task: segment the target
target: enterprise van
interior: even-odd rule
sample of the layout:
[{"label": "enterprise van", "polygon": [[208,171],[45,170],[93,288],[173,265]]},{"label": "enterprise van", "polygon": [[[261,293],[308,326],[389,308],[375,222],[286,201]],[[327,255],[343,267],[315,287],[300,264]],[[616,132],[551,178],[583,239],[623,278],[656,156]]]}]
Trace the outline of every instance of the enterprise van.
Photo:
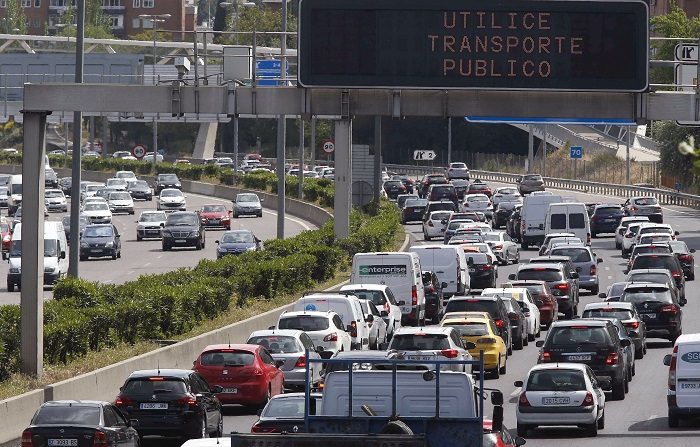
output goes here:
[{"label": "enterprise van", "polygon": [[530,245],[540,245],[544,239],[545,235],[545,216],[550,204],[565,202],[561,195],[538,195],[532,194],[525,197],[521,211],[521,246],[523,250],[527,249]]},{"label": "enterprise van", "polygon": [[350,292],[337,293],[331,292],[323,292],[313,293],[313,292],[300,298],[294,303],[292,312],[313,311],[319,311],[323,312],[332,311],[339,315],[343,323],[344,327],[351,336],[352,340],[352,349],[369,349],[369,341],[370,327],[366,319],[362,308],[358,298]]},{"label": "enterprise van", "polygon": [[447,284],[443,289],[443,293],[447,299],[454,295],[464,295],[470,288],[470,276],[468,270],[467,262],[464,250],[460,247],[455,245],[418,245],[409,248],[409,252],[417,253],[420,258],[421,267],[425,270],[435,272],[440,282]]},{"label": "enterprise van", "polygon": [[587,211],[586,205],[582,203],[550,203],[545,218],[545,231],[547,234],[552,233],[572,233],[587,245],[590,245],[591,241],[590,223]]},{"label": "enterprise van", "polygon": [[402,325],[416,325],[424,323],[425,317],[425,296],[420,259],[417,253],[403,252],[372,252],[370,253],[356,253],[353,258],[350,284],[382,284],[390,287],[397,301],[405,301],[405,305],[401,306],[402,316]]},{"label": "enterprise van", "polygon": [[664,365],[669,366],[667,398],[668,412],[668,427],[675,428],[679,426],[680,418],[694,418],[700,415],[700,334],[683,334],[676,339],[672,354],[667,354],[663,360]]},{"label": "enterprise van", "polygon": [[[68,266],[68,261],[66,257],[67,243],[65,232],[62,222],[50,221],[44,222],[44,286],[51,286],[67,274]],[[21,289],[21,256],[22,224],[18,223],[13,231],[11,243],[9,252],[3,252],[1,257],[9,262],[9,268],[7,276],[7,290],[12,293],[16,286]]]}]

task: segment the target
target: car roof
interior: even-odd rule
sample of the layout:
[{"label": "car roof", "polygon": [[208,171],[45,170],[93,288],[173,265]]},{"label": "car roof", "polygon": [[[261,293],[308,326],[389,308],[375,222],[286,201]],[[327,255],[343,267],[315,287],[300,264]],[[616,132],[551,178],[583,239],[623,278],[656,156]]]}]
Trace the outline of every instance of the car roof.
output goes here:
[{"label": "car roof", "polygon": [[327,311],[291,311],[285,312],[280,315],[280,318],[296,316],[304,315],[309,316],[314,316],[331,318],[337,314],[333,311],[329,310]]},{"label": "car roof", "polygon": [[644,222],[648,222],[649,220],[650,219],[646,216],[626,216],[621,219],[621,222],[637,221]]},{"label": "car roof", "polygon": [[604,321],[597,320],[593,319],[583,319],[579,318],[577,319],[562,321],[557,321],[552,323],[552,328],[557,327],[566,327],[581,326],[583,325],[588,326],[601,327],[606,325]]},{"label": "car roof", "polygon": [[161,376],[168,377],[183,378],[187,378],[194,371],[186,369],[148,369],[146,370],[138,370],[133,372],[129,375],[128,379],[134,378],[157,377]]},{"label": "car roof", "polygon": [[634,310],[634,304],[626,302],[596,302],[594,303],[590,303],[585,306],[584,310],[610,308],[619,309]]},{"label": "car roof", "polygon": [[666,269],[656,268],[652,269],[648,268],[649,269],[636,269],[630,270],[628,273],[628,277],[630,274],[637,273],[657,273],[664,274],[670,277],[672,277],[671,273]]},{"label": "car roof", "polygon": [[676,341],[675,344],[676,345],[683,343],[688,343],[693,342],[697,343],[700,342],[700,333],[694,333],[690,334],[684,334],[679,336]]},{"label": "car roof", "polygon": [[458,319],[463,318],[463,319],[470,318],[482,318],[480,317],[488,318],[492,318],[488,312],[480,311],[459,311],[457,312],[451,312],[447,313],[443,316],[443,320],[447,320],[449,318],[454,318]]},{"label": "car roof", "polygon": [[454,323],[463,323],[476,321],[477,322],[487,322],[493,318],[491,316],[483,315],[461,316],[454,316],[450,315],[443,318],[441,324]]},{"label": "car roof", "polygon": [[248,338],[263,336],[273,335],[280,336],[289,336],[297,338],[301,336],[304,332],[304,331],[293,329],[267,329],[265,330],[260,330],[252,332]]},{"label": "car roof", "polygon": [[371,291],[381,291],[383,292],[390,288],[389,286],[380,284],[369,284],[357,283],[355,284],[348,284],[341,287],[340,291],[360,291],[364,290]]},{"label": "car roof", "polygon": [[227,343],[225,344],[214,344],[206,346],[202,351],[202,353],[209,351],[220,350],[225,350],[229,349],[236,350],[240,350],[255,351],[259,349],[261,345],[255,344],[240,343],[236,344]]},{"label": "car roof", "polygon": [[538,370],[561,369],[572,369],[576,370],[585,371],[587,365],[579,363],[570,363],[562,362],[560,363],[544,363],[535,365],[529,370],[528,375],[533,372]]},{"label": "car roof", "polygon": [[561,264],[556,264],[550,263],[552,264],[540,263],[534,263],[530,264],[523,264],[518,267],[518,271],[525,270],[545,269],[546,270],[562,269],[565,267]]},{"label": "car roof", "polygon": [[75,404],[86,406],[104,406],[111,405],[111,403],[106,401],[90,400],[53,400],[45,402],[42,406],[64,406],[77,405]]},{"label": "car roof", "polygon": [[333,359],[362,359],[366,358],[370,359],[379,358],[386,358],[387,354],[387,351],[377,350],[355,350],[353,351],[347,351],[337,352],[333,357]]},{"label": "car roof", "polygon": [[495,301],[497,297],[495,296],[470,295],[468,296],[454,296],[450,298],[448,302],[453,300],[456,301],[474,300]]},{"label": "car roof", "polygon": [[644,282],[646,283],[630,283],[625,289],[625,291],[632,289],[658,288],[663,289],[668,289],[669,285],[668,284],[656,283],[648,283]]},{"label": "car roof", "polygon": [[672,253],[641,253],[643,254],[638,254],[635,258],[635,259],[639,258],[650,257],[674,257],[675,259],[675,255]]},{"label": "car roof", "polygon": [[180,447],[231,447],[231,436],[225,436],[220,438],[201,438],[189,439]]},{"label": "car roof", "polygon": [[394,335],[402,335],[419,333],[436,334],[446,334],[455,329],[450,327],[434,326],[424,326],[414,327],[402,326],[396,330]]}]

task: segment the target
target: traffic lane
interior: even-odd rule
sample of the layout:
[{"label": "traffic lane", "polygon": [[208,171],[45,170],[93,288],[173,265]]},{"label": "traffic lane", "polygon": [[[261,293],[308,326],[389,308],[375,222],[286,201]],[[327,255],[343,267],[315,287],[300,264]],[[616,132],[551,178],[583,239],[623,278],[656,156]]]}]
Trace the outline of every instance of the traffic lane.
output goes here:
[{"label": "traffic lane", "polygon": [[[122,246],[121,258],[114,260],[110,258],[91,258],[79,264],[81,278],[108,284],[117,284],[136,279],[139,275],[162,273],[184,267],[193,267],[202,259],[216,259],[216,241],[224,230],[213,229],[207,230],[205,248],[200,251],[189,248],[174,249],[166,253],[162,251],[161,239],[136,240],[136,222],[142,210],[156,210],[157,200],[152,201],[135,201],[135,215],[117,214],[113,215],[113,221],[121,236]],[[263,241],[276,238],[276,212],[264,210],[262,218],[250,217],[243,217],[232,219],[232,229],[250,229]],[[223,204],[231,209],[231,201],[197,194],[186,193],[188,210],[197,210],[207,204]],[[0,280],[3,284],[0,293],[0,304],[20,304],[20,292],[7,292],[5,281],[9,267],[7,262],[1,262],[0,267]],[[313,224],[294,217],[285,217],[285,237],[291,237],[303,231],[316,228]],[[59,221],[67,213],[50,213],[48,220]],[[44,291],[44,299],[52,299],[52,290],[47,287]]]}]

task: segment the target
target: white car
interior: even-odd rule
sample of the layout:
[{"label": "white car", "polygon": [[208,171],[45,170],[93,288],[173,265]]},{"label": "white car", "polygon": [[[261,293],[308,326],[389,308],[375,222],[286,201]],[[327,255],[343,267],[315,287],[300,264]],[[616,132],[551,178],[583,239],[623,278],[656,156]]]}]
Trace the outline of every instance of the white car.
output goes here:
[{"label": "white car", "polygon": [[517,202],[522,203],[523,199],[517,188],[518,187],[502,187],[496,188],[493,193],[492,198],[493,207],[495,208],[501,201],[506,202]]},{"label": "white car", "polygon": [[352,292],[359,300],[368,300],[373,302],[380,312],[387,325],[388,338],[391,338],[396,330],[401,327],[401,315],[402,317],[401,306],[407,304],[403,301],[397,301],[388,285],[374,284],[349,284],[341,287],[340,292]]},{"label": "white car", "polygon": [[621,249],[625,233],[628,226],[632,223],[636,223],[649,222],[648,217],[638,216],[631,216],[627,217],[623,217],[620,222],[620,223],[615,232],[615,249]]},{"label": "white car", "polygon": [[84,204],[82,210],[82,214],[88,217],[92,224],[98,224],[111,223],[112,219],[112,214],[110,210],[109,206],[106,202],[92,201],[91,202]]},{"label": "white car", "polygon": [[465,179],[469,180],[470,176],[469,170],[466,164],[462,162],[454,162],[449,165],[446,171],[446,176],[448,180],[457,179]]},{"label": "white car", "polygon": [[462,211],[465,212],[475,211],[484,212],[490,211],[492,209],[492,205],[490,200],[488,196],[484,194],[469,194],[464,197],[462,204]]},{"label": "white car", "polygon": [[181,190],[174,188],[164,188],[160,193],[158,198],[157,209],[160,210],[173,210],[186,211],[186,202],[185,197]]},{"label": "white car", "polygon": [[510,263],[518,264],[520,261],[520,250],[519,245],[514,242],[509,235],[502,231],[492,232],[488,232],[482,233],[485,241],[491,246],[493,251],[502,265],[507,265]]},{"label": "white car", "polygon": [[633,241],[632,245],[638,245],[642,243],[641,239],[644,235],[653,234],[666,234],[670,236],[670,240],[676,240],[676,236],[680,233],[678,231],[674,231],[671,225],[667,224],[647,223],[642,223]]},{"label": "white car", "polygon": [[[409,360],[417,360],[426,361],[426,365],[431,369],[435,369],[435,365],[428,362],[432,360],[473,360],[472,356],[463,345],[459,334],[455,328],[450,326],[432,326],[403,327],[396,331],[388,347],[389,354],[398,354]],[[467,365],[453,364],[442,364],[440,370],[445,371],[470,372],[471,368]]]},{"label": "white car", "polygon": [[123,212],[132,215],[134,214],[134,203],[130,193],[124,191],[119,192],[113,192],[109,194],[107,201],[110,209],[112,213],[116,213]]},{"label": "white car", "polygon": [[637,238],[635,245],[644,245],[648,244],[651,245],[666,244],[674,241],[671,235],[667,233],[646,233],[644,234],[639,234]]},{"label": "white car", "polygon": [[117,171],[113,177],[127,180],[127,182],[130,180],[137,180],[137,178],[134,172],[132,171]]},{"label": "white car", "polygon": [[67,212],[67,203],[65,195],[62,190],[58,189],[46,189],[44,194],[45,198],[45,205],[48,211],[58,211]]},{"label": "white car", "polygon": [[338,352],[351,350],[352,340],[350,334],[346,330],[340,317],[336,312],[330,311],[323,312],[319,311],[299,311],[295,312],[283,312],[280,316],[276,327],[279,329],[295,329],[303,331],[307,333],[313,342],[315,346],[322,346],[325,351],[329,351],[334,354]]},{"label": "white car", "polygon": [[373,302],[368,300],[361,300],[360,304],[364,313],[365,319],[367,321],[369,330],[369,349],[377,350],[384,346],[387,343],[388,337],[387,325],[380,312]]},{"label": "white car", "polygon": [[166,213],[162,211],[152,211],[143,211],[139,217],[136,228],[137,234],[137,242],[145,238],[162,238],[162,229],[167,219]]},{"label": "white car", "polygon": [[128,184],[125,178],[111,178],[106,181],[106,186],[111,189],[113,189],[119,191],[126,191],[127,189]]},{"label": "white car", "polygon": [[541,336],[541,323],[540,312],[531,295],[528,289],[523,287],[514,287],[512,288],[489,288],[482,291],[482,296],[494,296],[503,294],[518,302],[527,320],[527,332],[529,341],[533,341]]},{"label": "white car", "polygon": [[621,247],[622,257],[625,258],[629,256],[637,234],[640,228],[645,222],[635,222],[628,225],[626,230],[622,239],[622,245]]},{"label": "white car", "polygon": [[517,431],[518,436],[527,436],[528,431],[539,426],[584,426],[591,436],[597,436],[598,430],[605,428],[605,397],[602,385],[588,365],[576,363],[550,363],[537,365],[530,369],[524,381],[515,381],[515,386],[521,388],[516,409]]},{"label": "white car", "polygon": [[115,151],[112,155],[113,158],[118,159],[123,159],[127,157],[127,156],[131,156],[131,152],[127,151]]},{"label": "white car", "polygon": [[86,198],[95,196],[96,192],[101,189],[105,189],[105,183],[91,182],[84,185],[84,189],[83,187],[80,195],[81,203],[85,203],[84,202]]},{"label": "white car", "polygon": [[429,241],[435,238],[443,238],[447,225],[447,221],[453,212],[449,211],[432,211],[422,223],[424,240]]}]

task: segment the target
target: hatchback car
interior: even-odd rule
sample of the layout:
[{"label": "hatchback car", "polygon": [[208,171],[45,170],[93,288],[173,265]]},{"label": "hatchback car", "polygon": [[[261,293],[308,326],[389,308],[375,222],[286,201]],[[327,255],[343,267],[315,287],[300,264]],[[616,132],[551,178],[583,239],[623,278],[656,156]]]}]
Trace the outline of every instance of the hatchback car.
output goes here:
[{"label": "hatchback car", "polygon": [[505,341],[508,351],[508,355],[512,354],[513,344],[513,340],[509,323],[508,312],[505,305],[500,297],[494,296],[454,296],[448,302],[445,311],[445,318],[450,317],[452,313],[475,312],[488,312],[494,321],[499,335]]},{"label": "hatchback car", "polygon": [[233,204],[232,214],[234,218],[238,218],[239,216],[250,215],[258,217],[262,217],[263,213],[262,208],[262,200],[255,193],[240,193],[242,194],[237,194],[233,201],[232,206]]},{"label": "hatchback car", "polygon": [[182,189],[182,186],[180,181],[176,174],[158,174],[155,184],[154,188],[154,192],[156,195],[160,195],[161,191],[167,188]]},{"label": "hatchback car", "polygon": [[668,285],[672,293],[676,298],[681,306],[684,306],[687,302],[685,297],[677,287],[675,282],[670,272],[665,269],[640,269],[628,271],[626,280],[631,283],[659,283]]},{"label": "hatchback car", "polygon": [[659,223],[663,223],[663,213],[658,201],[655,197],[647,196],[642,196],[640,197],[633,197],[626,200],[623,205],[625,214],[629,216],[643,216],[648,217],[649,221]]},{"label": "hatchback car", "polygon": [[330,311],[325,312],[317,311],[299,311],[297,312],[283,312],[280,316],[276,328],[279,329],[294,329],[306,332],[314,343],[315,346],[321,346],[331,356],[338,352],[351,350],[352,340],[350,335],[346,330],[341,318],[337,313]]},{"label": "hatchback car", "polygon": [[106,180],[105,184],[107,188],[111,188],[120,191],[126,191],[127,189],[128,184],[125,178],[112,178]]},{"label": "hatchback car", "polygon": [[[388,351],[398,353],[407,359],[425,361],[428,366],[431,360],[472,360],[472,357],[465,347],[457,331],[453,327],[427,326],[425,327],[401,327],[394,335],[388,347]],[[467,365],[461,364],[442,364],[440,370],[467,372]]]},{"label": "hatchback car", "polygon": [[497,272],[496,268],[487,255],[482,253],[465,253],[467,260],[470,278],[470,289],[484,289],[496,286]]},{"label": "hatchback car", "polygon": [[590,318],[609,317],[619,319],[625,328],[635,347],[635,355],[637,359],[642,359],[646,353],[647,349],[646,338],[646,324],[632,303],[618,302],[606,302],[604,303],[590,303],[585,306],[582,315],[583,318]]},{"label": "hatchback car", "polygon": [[492,206],[491,202],[489,198],[486,194],[470,193],[468,192],[465,196],[462,205],[462,210],[466,212],[469,211],[475,211],[484,212],[488,216],[492,214]]},{"label": "hatchback car", "polygon": [[682,309],[677,299],[666,284],[641,283],[628,285],[620,298],[620,302],[632,303],[635,307],[645,323],[647,336],[667,339],[673,343],[682,333]]},{"label": "hatchback car", "polygon": [[164,252],[170,250],[174,247],[194,247],[198,250],[205,248],[206,238],[206,232],[197,213],[184,211],[178,211],[168,215],[162,230],[162,248]]},{"label": "hatchback car", "polygon": [[446,170],[446,175],[449,180],[458,179],[464,179],[469,180],[470,176],[469,170],[466,164],[462,162],[452,162]]},{"label": "hatchback car", "polygon": [[630,271],[638,269],[653,269],[660,268],[668,270],[673,277],[680,292],[681,298],[685,300],[685,277],[679,261],[674,254],[643,254],[637,256],[630,267]]},{"label": "hatchback car", "polygon": [[199,213],[202,224],[206,227],[230,229],[231,228],[230,221],[230,211],[223,205],[212,204],[210,205],[205,205],[201,207]]},{"label": "hatchback car", "polygon": [[435,238],[444,237],[447,225],[446,222],[452,211],[434,211],[425,217],[422,224],[424,240],[429,241]]},{"label": "hatchback car", "polygon": [[520,250],[519,245],[514,242],[505,232],[500,231],[498,232],[489,232],[483,233],[484,239],[491,247],[494,253],[502,265],[508,265],[509,263],[518,264],[520,261]]},{"label": "hatchback car", "polygon": [[626,231],[628,226],[633,223],[638,223],[649,222],[648,217],[640,216],[628,216],[621,219],[619,224],[615,232],[615,249],[622,249],[622,242]]},{"label": "hatchback car", "polygon": [[481,351],[483,351],[483,359],[485,372],[495,379],[499,378],[501,374],[506,374],[507,370],[507,360],[508,356],[506,344],[500,336],[495,323],[491,317],[487,312],[482,312],[481,315],[471,315],[453,314],[443,319],[440,324],[442,326],[450,326],[455,328],[463,342],[468,343],[472,343],[476,346],[468,351],[474,358],[478,359]]},{"label": "hatchback car", "polygon": [[124,213],[132,215],[135,213],[133,200],[131,196],[128,192],[122,191],[124,192],[114,192],[110,193],[107,199],[109,208],[112,213]]},{"label": "hatchback car", "polygon": [[59,211],[66,212],[68,208],[66,199],[65,195],[62,190],[58,189],[46,189],[44,194],[45,200],[45,205],[48,211]]},{"label": "hatchback car", "polygon": [[516,410],[517,432],[519,436],[526,436],[530,430],[540,426],[578,426],[587,430],[590,436],[597,436],[598,430],[605,427],[605,397],[603,386],[608,385],[607,381],[598,379],[589,366],[583,364],[562,362],[557,364],[537,365],[530,369],[523,381],[517,381],[513,384],[520,389]]},{"label": "hatchback car", "polygon": [[592,214],[590,217],[590,225],[591,237],[595,237],[601,233],[615,233],[619,225],[621,220],[624,216],[623,208],[619,205],[609,204],[602,204],[600,205],[596,205]]},{"label": "hatchback car", "polygon": [[543,341],[539,341],[535,344],[541,348],[537,363],[550,363],[573,362],[588,365],[595,373],[597,379],[609,379],[610,387],[614,400],[622,400],[629,389],[628,370],[624,349],[625,345],[629,345],[630,341],[626,339],[621,340],[617,332],[610,321],[586,319],[578,319],[573,321],[560,321],[553,324],[547,334],[547,338]]},{"label": "hatchback car", "polygon": [[[412,178],[405,174],[396,174],[391,177],[391,180],[398,180],[402,182],[406,188],[407,195],[408,194],[413,194],[414,192],[414,186],[415,182]],[[334,174],[334,169],[332,173]],[[334,168],[329,168],[332,169]]]},{"label": "hatchback car", "polygon": [[401,318],[402,314],[400,306],[404,306],[406,304],[403,300],[397,301],[392,291],[388,286],[380,284],[349,284],[341,287],[340,292],[350,292],[359,299],[372,301],[379,310],[381,317],[386,321],[389,339],[397,329],[401,326]]},{"label": "hatchback car", "polygon": [[457,206],[459,201],[455,187],[451,184],[434,184],[429,187],[426,197],[429,201],[433,201],[450,200]]},{"label": "hatchback car", "polygon": [[129,420],[136,420],[135,427],[140,437],[153,435],[168,437],[179,437],[184,439],[214,436],[219,437],[223,435],[223,420],[220,403],[215,394],[224,391],[220,386],[211,386],[206,379],[196,371],[180,369],[158,369],[156,370],[141,370],[132,372],[120,388],[120,392],[115,400],[115,404]]},{"label": "hatchback car", "polygon": [[[251,433],[301,433],[305,432],[305,393],[287,393],[279,395],[273,397],[261,412],[258,419],[251,428]],[[320,412],[322,393],[311,393],[309,415],[315,415]],[[222,442],[222,447],[225,447]]]},{"label": "hatchback car", "polygon": [[521,195],[518,191],[516,187],[508,186],[496,188],[492,196],[492,200],[494,207],[501,203],[518,203],[522,204],[523,199]]},{"label": "hatchback car", "polygon": [[121,242],[120,235],[116,227],[112,224],[94,224],[86,226],[80,238],[80,260],[84,261],[91,257],[110,257],[114,260],[121,257]]},{"label": "hatchback car", "polygon": [[381,344],[382,346],[388,341],[388,336],[387,325],[377,307],[369,300],[360,300],[360,305],[363,311],[364,317],[369,329],[369,349],[377,349]]},{"label": "hatchback car", "polygon": [[544,182],[542,176],[538,174],[528,174],[522,176],[516,180],[520,194],[524,196],[524,195],[529,194],[535,191],[544,191],[545,189]]},{"label": "hatchback car", "polygon": [[463,228],[462,224],[471,223],[475,222],[471,219],[463,218],[456,219],[452,219],[450,214],[450,217],[447,222],[444,232],[443,239],[443,243],[447,243],[455,234],[459,229]]},{"label": "hatchback car", "polygon": [[250,230],[231,230],[223,233],[220,239],[215,241],[217,245],[217,259],[224,257],[222,256],[241,254],[250,251],[258,251],[262,249],[262,241]]},{"label": "hatchback car", "polygon": [[256,344],[219,344],[207,346],[197,358],[194,363],[193,370],[198,372],[210,384],[224,388],[217,393],[217,397],[222,404],[237,404],[261,408],[265,406],[272,396],[283,393],[285,377],[284,372],[280,370],[283,361],[276,362],[267,350],[263,346]]},{"label": "hatchback car", "polygon": [[465,195],[476,194],[482,194],[486,195],[490,199],[492,195],[492,191],[490,187],[485,183],[478,179],[477,179],[472,183],[470,184],[465,194]]},{"label": "hatchback car", "polygon": [[163,211],[143,211],[139,217],[136,227],[136,238],[138,242],[145,238],[162,238],[162,230],[167,219],[167,214]]},{"label": "hatchback car", "polygon": [[422,280],[426,302],[426,308],[425,315],[426,321],[430,321],[434,324],[437,324],[441,319],[444,312],[444,308],[445,302],[443,290],[443,284],[439,279],[437,275],[434,271],[422,271]]},{"label": "hatchback car", "polygon": [[694,258],[693,254],[697,250],[693,249],[689,249],[685,242],[681,241],[673,241],[669,243],[669,245],[679,261],[683,270],[685,278],[689,281],[693,281],[695,276],[694,271]]},{"label": "hatchback car", "polygon": [[492,224],[494,229],[498,229],[502,227],[507,227],[508,221],[515,210],[520,206],[520,202],[511,202],[501,201],[497,204],[498,205],[494,204],[495,209],[494,209],[492,217]]},{"label": "hatchback car", "polygon": [[465,194],[469,187],[470,182],[465,179],[454,179],[450,181],[455,188],[456,194],[457,192],[457,197],[459,201],[463,200]]},{"label": "hatchback car", "polygon": [[420,199],[412,195],[411,198],[406,200],[403,207],[401,211],[401,223],[406,224],[410,222],[421,221],[429,201],[425,199]]},{"label": "hatchback car", "polygon": [[157,210],[164,210],[185,211],[187,206],[185,197],[181,190],[174,188],[163,188],[159,194],[157,204]]},{"label": "hatchback car", "polygon": [[541,280],[546,281],[550,289],[557,300],[559,311],[564,313],[565,317],[570,319],[578,313],[579,294],[577,281],[578,275],[575,271],[573,273],[562,264],[542,264],[535,263],[520,265],[516,274],[509,275],[509,280]]},{"label": "hatchback car", "polygon": [[428,174],[423,177],[418,185],[417,190],[418,194],[421,198],[425,198],[427,192],[430,185],[435,184],[447,184],[448,180],[444,174]]},{"label": "hatchback car", "polygon": [[538,309],[540,314],[540,324],[549,329],[551,323],[558,320],[558,304],[556,298],[552,293],[546,281],[537,280],[522,280],[520,281],[509,281],[508,286],[515,288],[526,288],[530,293],[530,295]]},{"label": "hatchback car", "polygon": [[589,246],[579,245],[573,246],[555,246],[550,252],[550,256],[565,256],[569,258],[579,276],[578,281],[579,288],[587,289],[592,294],[597,295],[599,292],[599,285],[598,266],[603,260],[596,255]]},{"label": "hatchback car", "polygon": [[405,194],[407,191],[406,187],[401,180],[389,180],[385,181],[382,187],[387,196],[388,200],[396,200],[399,194]]}]

